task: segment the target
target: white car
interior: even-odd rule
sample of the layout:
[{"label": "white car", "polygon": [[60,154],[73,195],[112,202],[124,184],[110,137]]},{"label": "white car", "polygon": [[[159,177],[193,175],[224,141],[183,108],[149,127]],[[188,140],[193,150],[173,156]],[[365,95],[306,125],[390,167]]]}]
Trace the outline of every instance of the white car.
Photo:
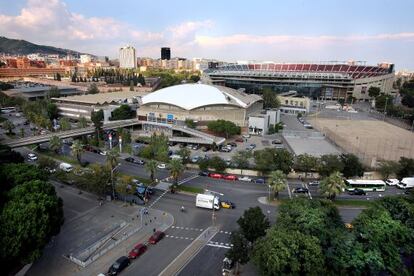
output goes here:
[{"label": "white car", "polygon": [[247,176],[242,176],[244,177],[239,177],[238,180],[247,182],[251,182],[252,180],[253,179]]},{"label": "white car", "polygon": [[307,184],[310,186],[317,186],[321,183],[320,182],[315,180],[316,181],[312,181]]},{"label": "white car", "polygon": [[160,169],[166,169],[166,165],[167,164],[161,163],[157,165],[157,168]]},{"label": "white car", "polygon": [[107,155],[107,152],[105,151],[99,151],[99,154],[105,156]]},{"label": "white car", "polygon": [[250,134],[243,134],[242,137],[247,139],[248,138],[252,137],[251,136]]},{"label": "white car", "polygon": [[28,160],[31,161],[35,161],[39,158],[33,153],[29,153],[28,156]]},{"label": "white car", "polygon": [[386,182],[386,184],[390,186],[394,186],[398,184],[399,182],[399,180],[397,179],[388,179],[384,181]]}]

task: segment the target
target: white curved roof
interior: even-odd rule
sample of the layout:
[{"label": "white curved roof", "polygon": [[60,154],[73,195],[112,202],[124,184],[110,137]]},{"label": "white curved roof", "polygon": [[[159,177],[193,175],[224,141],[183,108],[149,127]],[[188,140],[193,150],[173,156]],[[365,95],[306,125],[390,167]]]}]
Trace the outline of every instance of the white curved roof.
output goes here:
[{"label": "white curved roof", "polygon": [[252,95],[243,94],[233,89],[225,87],[202,84],[183,84],[181,85],[177,85],[161,89],[142,97],[142,104],[157,103],[164,103],[177,106],[187,110],[194,109],[203,106],[210,105],[229,104],[238,106],[245,108],[255,101],[260,100],[260,98],[251,97]]}]

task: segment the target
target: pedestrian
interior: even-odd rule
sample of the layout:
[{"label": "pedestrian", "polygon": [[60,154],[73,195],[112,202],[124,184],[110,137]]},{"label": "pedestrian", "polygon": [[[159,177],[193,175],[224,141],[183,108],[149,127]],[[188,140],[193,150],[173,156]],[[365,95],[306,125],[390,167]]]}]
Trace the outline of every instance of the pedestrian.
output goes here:
[{"label": "pedestrian", "polygon": [[156,228],[153,228],[153,233],[157,232],[156,231]]}]

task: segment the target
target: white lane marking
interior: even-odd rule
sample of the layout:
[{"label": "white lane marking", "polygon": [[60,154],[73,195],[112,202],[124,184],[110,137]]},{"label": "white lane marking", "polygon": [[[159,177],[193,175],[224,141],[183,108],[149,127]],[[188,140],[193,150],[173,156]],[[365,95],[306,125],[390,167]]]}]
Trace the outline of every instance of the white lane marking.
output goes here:
[{"label": "white lane marking", "polygon": [[230,246],[220,245],[208,243],[207,246],[215,247],[228,249],[232,248]]}]

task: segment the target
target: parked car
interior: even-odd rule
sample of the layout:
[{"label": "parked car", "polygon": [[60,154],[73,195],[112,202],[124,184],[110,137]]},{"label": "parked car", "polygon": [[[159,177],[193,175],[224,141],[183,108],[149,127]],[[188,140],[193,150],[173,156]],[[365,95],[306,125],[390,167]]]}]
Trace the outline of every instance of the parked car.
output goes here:
[{"label": "parked car", "polygon": [[145,161],[140,159],[137,159],[137,161],[136,159],[134,163],[140,165],[145,165]]},{"label": "parked car", "polygon": [[126,268],[126,267],[130,265],[130,261],[128,257],[124,256],[123,256],[119,258],[118,259],[115,263],[111,264],[113,265],[109,268],[108,273],[110,275],[116,275]]},{"label": "parked car", "polygon": [[201,171],[197,174],[200,176],[209,176],[209,172],[207,171]]},{"label": "parked car", "polygon": [[237,138],[236,137],[235,142],[243,143],[244,141],[244,139],[242,138]]},{"label": "parked car", "polygon": [[251,136],[250,134],[243,134],[242,137],[247,139],[248,138],[252,137]]},{"label": "parked car", "polygon": [[282,144],[282,141],[279,139],[275,139],[274,141],[273,139],[271,143],[274,144]]},{"label": "parked car", "polygon": [[399,182],[399,180],[397,179],[387,179],[386,181],[385,179],[386,184],[392,186],[394,186],[398,184]]},{"label": "parked car", "polygon": [[211,149],[208,147],[203,147],[202,150],[203,152],[207,152]]},{"label": "parked car", "polygon": [[193,163],[197,163],[199,161],[200,157],[198,156],[194,156],[193,158],[192,156],[191,162]]},{"label": "parked car", "polygon": [[222,202],[221,200],[221,204],[220,202],[222,208],[233,209],[235,208],[235,205],[231,202],[227,200],[223,200]]},{"label": "parked car", "polygon": [[258,184],[264,184],[265,183],[265,179],[261,178],[258,178],[257,180],[256,178],[254,182]]},{"label": "parked car", "polygon": [[165,233],[161,231],[157,231],[149,238],[148,242],[151,244],[155,244],[159,242],[165,235]]},{"label": "parked car", "polygon": [[236,175],[225,175],[224,174],[223,179],[228,180],[234,181],[238,179]]},{"label": "parked car", "polygon": [[221,179],[223,178],[223,175],[218,173],[210,173],[208,176],[212,178]]},{"label": "parked car", "polygon": [[298,187],[293,189],[293,193],[307,193],[310,191],[306,188],[302,187]]},{"label": "parked car", "polygon": [[28,161],[35,161],[39,158],[35,155],[37,154],[31,153],[29,153],[27,157],[28,159]]},{"label": "parked car", "polygon": [[107,152],[106,151],[98,150],[98,153],[101,155],[106,156],[107,154]]},{"label": "parked car", "polygon": [[231,146],[233,147],[237,147],[237,144],[235,142],[231,142],[227,144]]},{"label": "parked car", "polygon": [[137,243],[134,248],[129,252],[128,257],[130,259],[135,259],[141,255],[147,250],[147,246],[141,243]]},{"label": "parked car", "polygon": [[135,163],[135,159],[132,157],[129,157],[125,158],[125,160],[126,162]]},{"label": "parked car", "polygon": [[366,195],[366,193],[363,189],[359,189],[357,188],[351,191],[349,191],[349,195]]},{"label": "parked car", "polygon": [[275,147],[275,149],[283,149],[286,147],[282,144],[276,144]]},{"label": "parked car", "polygon": [[193,150],[197,150],[201,147],[198,145],[193,145],[192,148]]},{"label": "parked car", "polygon": [[157,168],[160,169],[166,169],[166,164],[165,163],[161,163],[157,165]]},{"label": "parked car", "polygon": [[240,181],[251,182],[252,180],[253,179],[247,176],[242,176],[244,177],[239,177],[238,180]]},{"label": "parked car", "polygon": [[308,183],[308,186],[317,186],[321,183],[320,182],[315,180],[316,181],[312,181]]}]

